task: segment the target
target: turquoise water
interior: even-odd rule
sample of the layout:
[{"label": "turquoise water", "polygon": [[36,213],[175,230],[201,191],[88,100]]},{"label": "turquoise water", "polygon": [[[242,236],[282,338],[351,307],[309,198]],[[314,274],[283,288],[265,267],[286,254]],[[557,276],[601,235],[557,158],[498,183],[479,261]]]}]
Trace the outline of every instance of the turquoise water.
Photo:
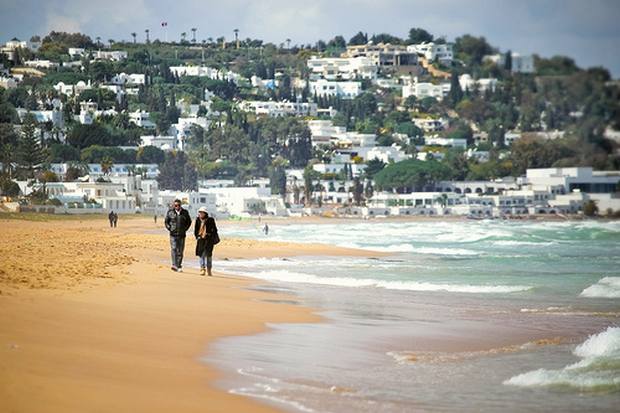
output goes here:
[{"label": "turquoise water", "polygon": [[221,384],[232,392],[259,398],[293,411],[341,412],[480,411],[616,411],[620,401],[620,223],[596,221],[562,222],[524,222],[488,221],[442,222],[347,221],[336,224],[273,224],[267,237],[255,225],[221,227],[222,236],[301,242],[316,242],[392,253],[372,258],[330,257],[216,261],[220,269],[275,283],[257,288],[283,290],[296,295],[299,302],[320,309],[328,321],[322,324],[273,326],[271,333],[223,340],[217,347],[212,360],[237,374]]}]

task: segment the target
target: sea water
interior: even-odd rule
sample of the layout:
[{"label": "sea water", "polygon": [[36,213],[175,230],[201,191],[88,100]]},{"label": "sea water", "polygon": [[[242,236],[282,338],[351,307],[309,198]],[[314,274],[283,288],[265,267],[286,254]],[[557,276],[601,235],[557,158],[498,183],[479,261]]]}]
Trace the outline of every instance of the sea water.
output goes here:
[{"label": "sea water", "polygon": [[295,296],[297,302],[316,308],[326,318],[323,324],[272,325],[265,334],[219,340],[207,360],[235,373],[220,383],[227,391],[261,399],[290,411],[343,412],[492,411],[617,411],[620,404],[620,222],[591,221],[567,222],[449,221],[398,222],[377,221],[340,221],[336,224],[272,224],[267,237],[254,225],[222,227],[222,236],[327,244],[391,253],[368,258],[326,257],[217,261],[218,269],[269,281],[270,285],[257,282],[255,289],[285,291]]}]

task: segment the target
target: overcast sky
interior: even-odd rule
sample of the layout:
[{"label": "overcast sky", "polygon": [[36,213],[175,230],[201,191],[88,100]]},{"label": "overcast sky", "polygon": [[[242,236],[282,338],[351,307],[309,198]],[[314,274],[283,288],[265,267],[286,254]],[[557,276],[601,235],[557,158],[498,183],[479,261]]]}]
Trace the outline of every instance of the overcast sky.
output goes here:
[{"label": "overcast sky", "polygon": [[153,0],[0,0],[0,40],[5,41],[13,37],[27,39],[34,34],[44,35],[50,31],[79,31],[101,39],[129,40],[133,31],[137,32],[139,40],[144,41],[144,29],[151,29],[151,38],[165,39],[161,21],[168,21],[168,39],[179,39],[181,34],[196,26],[198,40],[223,36],[233,39],[233,28],[239,28],[241,38],[252,37],[279,44],[289,37],[293,44],[312,43],[320,39],[327,40],[341,33],[347,40],[360,29],[369,34],[385,32],[405,38],[410,27],[422,27],[437,36],[445,36],[449,40],[466,33],[485,37],[494,46],[524,53],[536,53],[547,57],[558,54],[572,56],[581,67],[602,66],[609,68],[615,78],[620,78],[620,0],[401,0],[179,0],[175,1]]}]

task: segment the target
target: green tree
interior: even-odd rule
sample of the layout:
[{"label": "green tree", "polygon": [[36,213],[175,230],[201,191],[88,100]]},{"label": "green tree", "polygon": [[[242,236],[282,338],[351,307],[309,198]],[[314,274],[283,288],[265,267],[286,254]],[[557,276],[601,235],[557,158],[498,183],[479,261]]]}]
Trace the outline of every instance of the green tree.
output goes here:
[{"label": "green tree", "polygon": [[166,153],[165,161],[163,163],[160,167],[160,173],[157,179],[161,189],[179,190],[183,191],[194,190],[197,188],[197,173],[195,169],[184,152],[171,151]]},{"label": "green tree", "polygon": [[18,169],[28,178],[34,178],[36,173],[41,167],[46,158],[46,154],[39,141],[36,135],[37,122],[33,115],[28,113],[25,118],[22,127],[20,140],[17,153],[18,157]]},{"label": "green tree", "polygon": [[450,90],[448,94],[448,99],[454,108],[462,99],[464,94],[461,88],[457,73],[453,72],[451,76]]},{"label": "green tree", "polygon": [[589,200],[584,203],[583,208],[583,212],[585,216],[592,217],[596,215],[598,215],[599,210],[598,206],[595,201],[591,200]]},{"label": "green tree", "polygon": [[136,157],[137,162],[142,163],[153,163],[160,164],[165,161],[165,152],[158,148],[153,146],[144,146],[139,148]]},{"label": "green tree", "polygon": [[368,39],[367,34],[364,33],[360,31],[356,34],[350,39],[348,44],[351,45],[363,45],[368,43]]},{"label": "green tree", "polygon": [[366,164],[367,165],[365,171],[364,169],[365,176],[369,179],[371,179],[387,165],[384,162],[380,160],[375,158],[367,161]]},{"label": "green tree", "polygon": [[398,192],[423,191],[426,186],[431,186],[437,181],[450,178],[451,170],[446,165],[434,160],[426,161],[422,161],[415,159],[410,159],[389,165],[375,175],[375,182],[378,187],[383,190],[395,190]]},{"label": "green tree", "polygon": [[424,29],[420,28],[411,28],[409,31],[408,44],[418,44],[427,42],[431,42],[434,40],[434,36]]},{"label": "green tree", "polygon": [[12,124],[4,123],[0,123],[0,163],[2,163],[2,174],[3,174],[11,178],[13,170],[12,165],[15,160],[19,142],[19,138]]}]

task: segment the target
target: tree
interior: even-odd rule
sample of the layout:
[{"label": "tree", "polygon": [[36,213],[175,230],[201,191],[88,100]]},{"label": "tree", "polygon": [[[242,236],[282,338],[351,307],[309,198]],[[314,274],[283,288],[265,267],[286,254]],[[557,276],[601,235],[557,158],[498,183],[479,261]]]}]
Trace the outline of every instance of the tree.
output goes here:
[{"label": "tree", "polygon": [[49,161],[52,163],[62,163],[70,161],[76,161],[80,160],[80,151],[76,148],[70,145],[63,144],[57,143],[53,143],[49,148],[50,155],[49,156]]},{"label": "tree", "polygon": [[364,194],[363,185],[358,177],[356,177],[355,179],[354,177],[353,192],[353,198],[356,206],[360,206],[362,202],[363,196]]},{"label": "tree", "polygon": [[463,92],[461,88],[457,72],[453,72],[451,76],[451,83],[450,90],[448,94],[449,100],[453,107],[457,107],[455,106],[462,100],[463,96]]},{"label": "tree", "polygon": [[409,32],[408,44],[418,44],[427,42],[431,42],[434,40],[434,36],[427,31],[423,29],[419,28],[411,28]]},{"label": "tree", "polygon": [[133,43],[136,44],[136,38],[137,34],[136,32],[132,32],[131,35],[133,38]]},{"label": "tree", "polygon": [[165,152],[158,148],[153,146],[144,146],[139,148],[136,157],[137,162],[142,163],[153,163],[160,164],[165,161]]},{"label": "tree", "polygon": [[320,177],[319,173],[314,170],[310,164],[304,170],[303,176],[304,180],[304,200],[305,206],[312,206],[312,198],[314,187],[314,181]]},{"label": "tree", "polygon": [[431,186],[437,181],[450,178],[450,171],[448,167],[434,160],[426,161],[422,161],[415,159],[410,159],[389,165],[375,175],[375,183],[380,189],[387,190],[395,190],[398,192],[423,191],[426,187]]},{"label": "tree", "polygon": [[371,179],[387,165],[384,162],[380,160],[375,158],[367,161],[366,164],[367,165],[365,170],[364,171],[366,177],[370,179]]},{"label": "tree", "polygon": [[585,216],[592,217],[596,215],[598,215],[599,210],[598,206],[595,201],[591,200],[589,200],[584,203],[583,208],[583,212]]},{"label": "tree", "polygon": [[351,45],[363,45],[368,43],[368,39],[367,34],[364,33],[360,31],[350,39],[348,44]]},{"label": "tree", "polygon": [[180,191],[195,190],[197,187],[197,173],[187,156],[184,152],[171,151],[166,153],[165,161],[163,163],[160,167],[160,174],[157,179],[161,189],[180,190]]},{"label": "tree", "polygon": [[468,34],[456,38],[454,46],[454,52],[457,54],[461,54],[468,64],[480,65],[484,56],[493,53],[493,49],[489,44],[484,37],[475,37]]},{"label": "tree", "polygon": [[504,69],[510,72],[512,69],[512,53],[509,49],[505,54],[504,61]]},{"label": "tree", "polygon": [[109,156],[105,156],[101,161],[100,163],[101,169],[104,175],[108,175],[111,171],[114,164],[114,160]]},{"label": "tree", "polygon": [[0,163],[2,163],[2,173],[11,178],[13,170],[12,164],[15,160],[16,150],[19,143],[19,138],[12,124],[5,123],[0,123]]},{"label": "tree", "polygon": [[46,157],[45,152],[41,146],[39,141],[36,136],[36,130],[37,124],[36,120],[32,114],[28,113],[25,118],[22,126],[21,137],[18,148],[18,168],[24,173],[27,178],[35,178],[35,172],[39,170]]},{"label": "tree", "polygon": [[286,183],[287,183],[285,170],[284,167],[284,163],[277,163],[276,165],[272,166],[269,174],[270,182],[271,193],[281,195],[283,199],[286,199]]}]

